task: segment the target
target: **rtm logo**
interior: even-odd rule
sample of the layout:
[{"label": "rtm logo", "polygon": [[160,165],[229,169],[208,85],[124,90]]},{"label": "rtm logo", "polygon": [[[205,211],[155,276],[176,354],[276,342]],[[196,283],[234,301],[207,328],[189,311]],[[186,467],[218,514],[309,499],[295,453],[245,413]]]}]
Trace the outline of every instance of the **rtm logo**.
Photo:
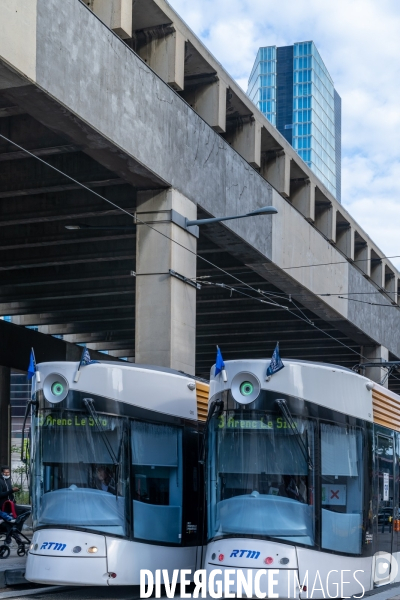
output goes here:
[{"label": "rtm logo", "polygon": [[243,558],[245,553],[248,555],[244,558],[251,558],[256,559],[260,556],[260,552],[258,552],[250,550],[233,550],[231,553],[230,557],[232,557]]},{"label": "rtm logo", "polygon": [[[51,549],[59,551],[63,551],[66,547],[66,544],[51,542],[43,542],[40,549],[50,550]],[[53,545],[53,549],[52,547]]]}]

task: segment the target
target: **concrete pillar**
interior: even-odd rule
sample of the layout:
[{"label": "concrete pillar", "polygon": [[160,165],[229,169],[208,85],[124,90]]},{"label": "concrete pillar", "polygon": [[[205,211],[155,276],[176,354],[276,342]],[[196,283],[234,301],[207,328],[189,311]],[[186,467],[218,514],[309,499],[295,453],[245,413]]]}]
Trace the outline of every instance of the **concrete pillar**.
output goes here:
[{"label": "concrete pillar", "polygon": [[182,96],[192,107],[206,122],[210,126],[218,133],[224,133],[226,130],[226,101],[227,85],[221,81],[217,81],[209,84],[200,85],[186,91]]},{"label": "concrete pillar", "polygon": [[335,243],[336,241],[336,218],[337,212],[335,208],[331,204],[327,204],[317,208],[316,210],[315,219],[315,226],[330,242]]},{"label": "concrete pillar", "polygon": [[260,174],[284,197],[288,198],[290,194],[290,157],[283,151],[275,153],[271,157],[270,153],[263,153]]},{"label": "concrete pillar", "polygon": [[370,246],[366,243],[355,251],[354,262],[360,270],[362,270],[370,278],[371,272],[371,250]]},{"label": "concrete pillar", "polygon": [[249,164],[255,168],[261,168],[261,124],[254,119],[241,124],[238,118],[238,123],[233,132],[226,136],[227,140],[231,145]]},{"label": "concrete pillar", "polygon": [[127,39],[132,37],[132,0],[86,0],[91,9],[99,18],[102,21],[120,37],[123,39]]},{"label": "concrete pillar", "polygon": [[344,227],[337,228],[336,241],[336,245],[344,254],[349,260],[354,260],[354,246],[355,248],[354,240],[355,232],[353,227],[349,224],[348,226]]},{"label": "concrete pillar", "polygon": [[314,222],[315,218],[315,190],[316,186],[309,179],[298,185],[294,185],[291,190],[290,199],[294,207],[301,212],[306,219],[311,222]]},{"label": "concrete pillar", "polygon": [[397,280],[395,274],[391,268],[386,264],[384,268],[385,276],[385,283],[384,287],[390,297],[392,301],[396,301],[397,285]]},{"label": "concrete pillar", "polygon": [[140,48],[138,52],[141,58],[158,74],[161,79],[176,90],[181,92],[184,88],[185,39],[178,30],[164,37],[151,40]]},{"label": "concrete pillar", "polygon": [[371,254],[371,275],[370,273],[371,278],[382,290],[385,286],[385,266],[381,259],[372,251]]},{"label": "concrete pillar", "polygon": [[[375,346],[363,346],[361,349],[361,353],[365,358],[361,359],[361,363],[368,362],[385,362],[389,360],[389,350],[382,346],[379,345]],[[365,376],[375,382],[380,383],[384,378],[387,373],[387,369],[376,367],[370,367],[365,369]],[[388,386],[388,377],[383,385],[387,388]]]},{"label": "concrete pillar", "polygon": [[10,464],[11,454],[10,456],[11,442],[11,426],[10,403],[10,368],[2,366],[0,366],[0,465],[5,465]]},{"label": "concrete pillar", "polygon": [[[137,217],[150,224],[153,229],[138,223],[136,241],[136,288],[135,363],[151,364],[173,368],[194,375],[195,368],[196,288],[169,274],[170,269],[189,279],[196,277],[196,261],[197,239],[185,230],[171,222],[171,209],[187,218],[195,220],[197,213],[196,205],[177,191],[170,189],[162,191],[148,191],[138,192],[138,200]],[[157,231],[162,233],[169,237],[161,236]]]}]

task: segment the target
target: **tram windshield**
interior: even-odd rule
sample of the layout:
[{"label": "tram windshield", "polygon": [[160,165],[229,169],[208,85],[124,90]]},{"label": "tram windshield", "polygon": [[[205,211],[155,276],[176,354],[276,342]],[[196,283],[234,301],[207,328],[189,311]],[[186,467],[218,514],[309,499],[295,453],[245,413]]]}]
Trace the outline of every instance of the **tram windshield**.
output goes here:
[{"label": "tram windshield", "polygon": [[315,429],[314,421],[306,419],[295,419],[295,428],[291,428],[283,417],[254,411],[248,413],[229,411],[211,419],[208,436],[208,538],[225,535],[248,535],[267,536],[308,545],[314,545],[314,472],[309,470],[309,459],[313,462]]},{"label": "tram windshield", "polygon": [[125,507],[127,462],[126,457],[127,445],[124,441],[126,433],[125,419],[107,415],[99,415],[97,420],[82,411],[40,412],[37,421],[37,438],[33,485],[34,503],[34,526],[58,525],[73,526],[121,535],[125,535]]}]

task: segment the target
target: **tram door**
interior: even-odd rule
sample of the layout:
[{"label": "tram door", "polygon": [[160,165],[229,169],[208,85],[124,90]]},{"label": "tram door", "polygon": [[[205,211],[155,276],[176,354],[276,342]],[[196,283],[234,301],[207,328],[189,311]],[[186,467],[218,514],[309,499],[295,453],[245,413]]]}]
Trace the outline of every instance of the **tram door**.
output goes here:
[{"label": "tram door", "polygon": [[[398,549],[393,547],[394,513],[395,502],[394,485],[394,445],[392,436],[378,433],[375,436],[375,486],[377,517],[377,542],[375,546],[375,552],[384,552],[390,555]],[[390,568],[384,573],[380,560],[375,563],[375,583],[381,585],[390,582]]]}]

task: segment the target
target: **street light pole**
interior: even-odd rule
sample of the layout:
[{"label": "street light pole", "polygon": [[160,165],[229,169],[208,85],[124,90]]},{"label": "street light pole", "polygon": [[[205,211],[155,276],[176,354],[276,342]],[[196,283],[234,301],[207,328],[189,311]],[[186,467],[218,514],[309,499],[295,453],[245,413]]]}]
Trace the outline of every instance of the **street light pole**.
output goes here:
[{"label": "street light pole", "polygon": [[185,223],[186,227],[203,225],[204,224],[208,224],[237,219],[255,216],[266,214],[277,214],[278,212],[276,208],[272,206],[266,206],[246,214],[224,217],[218,217],[196,220],[190,220],[186,219]]}]

